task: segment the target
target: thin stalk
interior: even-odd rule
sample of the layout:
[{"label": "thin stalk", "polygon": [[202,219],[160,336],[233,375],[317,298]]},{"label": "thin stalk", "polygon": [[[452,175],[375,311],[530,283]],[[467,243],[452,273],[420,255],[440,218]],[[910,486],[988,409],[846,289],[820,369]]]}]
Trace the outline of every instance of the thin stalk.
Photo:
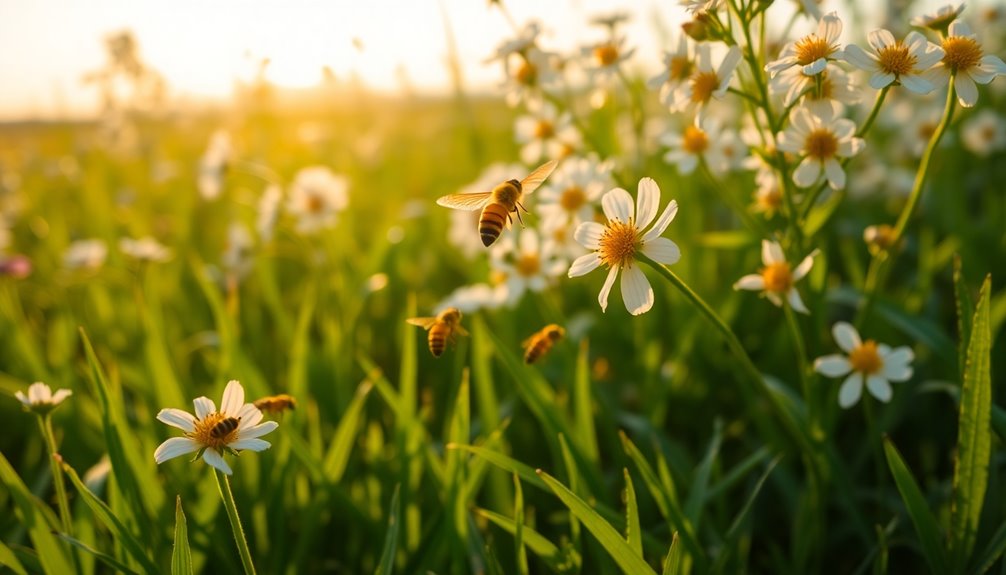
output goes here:
[{"label": "thin stalk", "polygon": [[[813,403],[811,396],[811,391],[806,352],[806,345],[794,311],[787,300],[783,306],[786,319],[796,350],[798,361],[799,377],[804,398],[810,415]],[[813,420],[813,416],[809,419]]]},{"label": "thin stalk", "polygon": [[869,444],[872,456],[876,485],[873,487],[880,493],[885,485],[887,474],[887,470],[886,459],[883,453],[882,440],[882,435],[878,427],[872,398],[867,390],[864,390],[862,401],[869,439]]},{"label": "thin stalk", "polygon": [[754,96],[734,87],[729,87],[727,92],[734,94],[747,100],[756,106],[761,106],[761,102]]},{"label": "thin stalk", "polygon": [[862,137],[868,132],[875,120],[890,89],[891,85],[887,85],[878,94],[872,109],[866,120],[857,132],[855,137]]},{"label": "thin stalk", "polygon": [[235,503],[228,478],[224,473],[218,470],[214,469],[214,473],[219,491],[225,507],[242,563],[246,575],[255,575],[256,572],[252,561],[251,556]]},{"label": "thin stalk", "polygon": [[735,212],[738,216],[751,231],[759,235],[759,237],[767,237],[770,235],[768,231],[757,219],[753,218],[746,208],[743,203],[733,196],[728,188],[722,185],[709,168],[704,158],[700,158],[699,165],[700,172],[706,178],[713,189],[720,197],[723,202],[727,204],[730,209]]},{"label": "thin stalk", "polygon": [[[69,536],[73,536],[72,519],[65,487],[53,430],[51,422],[51,415],[47,413],[43,415],[38,415],[39,426],[48,451],[53,483],[56,491],[58,509],[63,532]],[[77,550],[73,547],[71,557],[75,569],[77,569]]]}]

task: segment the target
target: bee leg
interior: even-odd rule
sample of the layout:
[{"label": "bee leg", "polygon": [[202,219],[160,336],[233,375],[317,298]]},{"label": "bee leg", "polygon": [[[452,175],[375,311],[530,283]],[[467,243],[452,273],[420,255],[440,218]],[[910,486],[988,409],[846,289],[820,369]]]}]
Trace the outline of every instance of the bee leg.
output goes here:
[{"label": "bee leg", "polygon": [[[515,209],[514,212],[516,215],[518,220],[522,227],[525,227],[521,214],[519,209]],[[520,207],[523,208],[523,206]]]}]

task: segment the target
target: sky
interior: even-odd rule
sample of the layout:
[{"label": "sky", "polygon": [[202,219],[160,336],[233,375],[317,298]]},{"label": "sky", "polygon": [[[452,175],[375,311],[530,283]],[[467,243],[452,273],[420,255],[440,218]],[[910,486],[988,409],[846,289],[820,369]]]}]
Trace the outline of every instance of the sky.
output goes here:
[{"label": "sky", "polygon": [[[103,37],[114,32],[130,28],[138,39],[143,60],[166,77],[172,97],[188,100],[228,97],[236,80],[250,80],[261,58],[270,58],[268,79],[283,87],[305,87],[319,83],[322,66],[329,66],[337,78],[359,77],[370,87],[381,90],[398,90],[402,68],[415,89],[429,93],[448,90],[446,21],[454,35],[468,88],[489,88],[500,80],[500,68],[483,62],[512,31],[502,13],[486,0],[173,0],[165,3],[148,0],[0,0],[0,120],[30,117],[53,118],[84,115],[97,109],[98,92],[80,81],[87,72],[99,68],[105,60]],[[636,15],[625,29],[631,45],[636,46],[638,66],[656,68],[663,47],[659,27],[676,30],[687,14],[674,0],[504,0],[515,21],[521,24],[534,17],[544,24],[544,46],[564,52],[601,38],[604,32],[587,24],[588,17],[627,9]],[[927,6],[939,0],[923,0]]]}]

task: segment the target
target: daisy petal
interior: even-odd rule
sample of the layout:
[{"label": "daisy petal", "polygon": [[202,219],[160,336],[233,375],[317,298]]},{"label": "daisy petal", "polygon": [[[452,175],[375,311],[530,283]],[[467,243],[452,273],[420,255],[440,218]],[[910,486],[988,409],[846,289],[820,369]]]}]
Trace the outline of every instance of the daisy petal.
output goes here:
[{"label": "daisy petal", "polygon": [[230,444],[229,447],[236,450],[247,450],[257,452],[263,451],[271,447],[271,444],[267,441],[255,438],[250,438],[246,439],[241,439]]},{"label": "daisy petal", "polygon": [[155,451],[154,457],[157,464],[179,456],[199,451],[200,445],[187,437],[173,437],[161,443]]},{"label": "daisy petal", "polygon": [[825,173],[830,187],[836,190],[840,190],[845,187],[846,179],[846,175],[840,163],[834,158],[830,158],[824,162]]},{"label": "daisy petal", "polygon": [[640,180],[637,188],[636,217],[635,222],[637,229],[643,229],[651,223],[657,212],[660,200],[660,191],[658,186],[652,178],[646,177]]},{"label": "daisy petal", "polygon": [[625,190],[621,188],[615,188],[605,194],[602,198],[602,208],[605,215],[609,220],[616,220],[626,224],[633,216],[634,207],[632,199],[629,193]]},{"label": "daisy petal", "polygon": [[884,366],[882,376],[886,379],[893,381],[905,381],[911,378],[913,371],[909,364],[914,359],[914,355],[912,351],[909,347],[900,347],[883,356]]},{"label": "daisy petal", "polygon": [[960,105],[967,108],[973,107],[977,103],[978,97],[978,92],[976,84],[967,73],[959,73],[954,80],[954,88],[957,94]]},{"label": "daisy petal", "polygon": [[839,405],[843,408],[848,409],[857,403],[861,397],[863,384],[863,379],[861,373],[855,372],[848,377],[843,383],[839,391]]},{"label": "daisy petal", "polygon": [[821,163],[810,157],[806,157],[794,171],[792,180],[799,186],[805,188],[812,186],[816,182],[820,175],[821,171]]},{"label": "daisy petal", "polygon": [[922,95],[932,92],[935,88],[932,84],[921,76],[913,75],[903,75],[900,79],[901,84],[908,90],[914,93]]},{"label": "daisy petal", "polygon": [[890,401],[892,394],[892,389],[889,383],[886,379],[875,375],[872,375],[867,378],[866,386],[870,393],[878,400],[885,403]]},{"label": "daisy petal", "polygon": [[867,37],[869,45],[879,52],[884,48],[896,44],[896,41],[893,35],[890,31],[883,29],[877,29],[870,32]]},{"label": "daisy petal", "polygon": [[733,286],[735,290],[739,289],[757,291],[764,290],[765,286],[763,276],[759,274],[750,274],[742,277]]},{"label": "daisy petal", "polygon": [[798,281],[804,277],[812,269],[814,253],[812,253],[805,257],[792,273],[793,281]]},{"label": "daisy petal", "polygon": [[762,248],[761,252],[762,262],[766,265],[770,265],[774,263],[778,263],[785,262],[785,256],[781,247],[778,243],[767,240],[762,240]]},{"label": "daisy petal", "polygon": [[236,416],[244,402],[244,390],[240,383],[236,380],[230,380],[225,388],[222,399],[220,412],[228,416]]},{"label": "daisy petal", "polygon": [[232,475],[232,470],[220,454],[215,450],[211,448],[207,448],[203,453],[203,459],[207,464],[228,475]]},{"label": "daisy petal", "polygon": [[643,235],[642,240],[644,243],[649,242],[662,235],[668,226],[674,219],[678,210],[678,205],[676,200],[671,200],[654,224],[652,228]]},{"label": "daisy petal", "polygon": [[568,277],[572,278],[582,276],[592,271],[601,265],[601,261],[599,256],[595,251],[577,258],[570,267],[568,273]]},{"label": "daisy petal", "polygon": [[253,404],[249,403],[243,405],[235,417],[236,417],[240,420],[239,429],[245,429],[257,425],[262,420],[263,416],[262,412]]},{"label": "daisy petal", "polygon": [[606,310],[609,295],[619,269],[617,266],[612,266],[609,271],[604,283],[599,293],[598,301],[604,313]]},{"label": "daisy petal", "polygon": [[847,45],[845,52],[845,60],[855,67],[870,72],[877,70],[877,63],[868,53],[858,46],[854,45]]},{"label": "daisy petal", "polygon": [[52,396],[50,401],[53,405],[57,405],[63,401],[67,398],[72,395],[72,391],[68,389],[58,389]]},{"label": "daisy petal", "polygon": [[840,348],[845,352],[850,353],[856,348],[862,345],[860,336],[854,326],[846,322],[838,322],[833,325],[832,331],[833,337]]},{"label": "daisy petal", "polygon": [[195,419],[191,414],[180,409],[170,408],[164,408],[157,414],[156,418],[163,423],[180,429],[186,432],[193,432],[195,428]]},{"label": "daisy petal", "polygon": [[196,419],[203,419],[208,415],[215,412],[216,408],[214,402],[207,397],[203,396],[195,399],[193,402]]},{"label": "daisy petal", "polygon": [[680,260],[680,249],[674,242],[666,238],[660,237],[643,243],[642,253],[660,264],[671,265]]},{"label": "daisy petal", "polygon": [[240,430],[239,437],[241,439],[258,438],[274,430],[278,427],[278,423],[275,421],[267,421],[252,427]]},{"label": "daisy petal", "polygon": [[588,249],[595,250],[599,249],[599,243],[605,232],[606,227],[596,222],[584,222],[577,227],[574,233],[574,240],[581,245]]},{"label": "daisy petal", "polygon": [[640,315],[650,310],[654,303],[654,293],[645,275],[639,266],[632,266],[624,269],[622,274],[621,285],[622,298],[628,312],[632,315]]},{"label": "daisy petal", "polygon": [[851,364],[845,356],[835,354],[817,358],[814,363],[814,370],[819,373],[827,377],[841,377],[847,375],[852,369]]},{"label": "daisy petal", "polygon": [[809,311],[802,300],[798,290],[791,288],[788,293],[787,301],[792,309],[800,313],[807,314],[809,315]]}]

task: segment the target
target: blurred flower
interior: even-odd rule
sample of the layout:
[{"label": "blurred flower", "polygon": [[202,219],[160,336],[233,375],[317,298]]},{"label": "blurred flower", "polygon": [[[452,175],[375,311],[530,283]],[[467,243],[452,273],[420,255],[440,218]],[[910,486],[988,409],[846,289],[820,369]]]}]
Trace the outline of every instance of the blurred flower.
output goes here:
[{"label": "blurred flower", "polygon": [[224,390],[219,413],[211,399],[200,397],[194,400],[195,416],[183,410],[171,408],[162,409],[157,416],[158,421],[185,431],[185,437],[173,437],[160,444],[153,455],[157,464],[182,455],[198,452],[197,457],[201,456],[206,463],[228,475],[233,472],[222,456],[225,452],[235,454],[239,450],[262,451],[270,447],[270,443],[258,438],[278,428],[276,421],[261,422],[263,415],[252,403],[244,403],[244,389],[238,381],[232,379]]},{"label": "blurred flower", "polygon": [[984,157],[996,152],[1006,149],[1006,122],[995,110],[985,109],[965,121],[961,128],[961,139],[965,148],[979,156]]},{"label": "blurred flower", "polygon": [[543,250],[547,250],[569,260],[576,259],[585,253],[585,248],[576,242],[574,233],[579,221],[575,224],[559,218],[544,218],[541,223],[541,231]]},{"label": "blurred flower", "polygon": [[79,269],[94,270],[100,268],[105,262],[107,255],[107,245],[103,240],[97,239],[90,239],[88,240],[79,240],[72,243],[67,249],[64,254],[64,266],[69,269]]},{"label": "blurred flower", "polygon": [[512,234],[503,238],[490,250],[490,264],[493,270],[504,274],[506,278],[507,302],[512,305],[519,301],[526,291],[540,292],[545,289],[552,280],[561,275],[566,268],[568,262],[543,246],[537,232],[528,228],[521,231],[515,243]]},{"label": "blurred flower", "polygon": [[671,100],[668,105],[671,112],[683,112],[694,106],[698,108],[700,116],[705,105],[709,103],[712,98],[721,99],[726,94],[734,72],[741,58],[741,52],[738,47],[732,46],[723,57],[718,68],[714,68],[711,52],[711,45],[707,43],[700,43],[696,50],[697,54],[695,63],[685,81],[678,83],[671,96]]},{"label": "blurred flower", "polygon": [[519,53],[507,57],[504,61],[504,69],[506,77],[501,87],[505,94],[505,100],[509,106],[514,107],[523,102],[529,104],[542,102],[543,91],[555,88],[561,79],[564,62],[560,55],[550,52],[546,52],[536,47],[532,46]]},{"label": "blurred flower", "polygon": [[865,141],[855,136],[856,125],[849,119],[834,117],[825,110],[818,110],[816,114],[806,107],[799,107],[792,112],[790,125],[779,137],[778,148],[783,151],[800,155],[803,159],[793,173],[793,181],[800,187],[810,187],[817,181],[823,171],[830,187],[835,190],[845,188],[846,174],[838,159],[856,156],[865,146]]},{"label": "blurred flower", "polygon": [[659,89],[659,98],[661,103],[673,110],[677,109],[675,102],[678,97],[678,92],[686,89],[685,84],[691,76],[696,64],[693,52],[692,43],[685,34],[680,34],[678,40],[678,44],[674,51],[665,52],[663,59],[664,69],[661,73],[649,80],[647,84],[650,89]]},{"label": "blurred flower", "polygon": [[867,51],[854,44],[847,45],[844,52],[844,60],[856,67],[871,73],[869,84],[872,88],[879,90],[890,85],[899,83],[912,92],[925,95],[935,89],[934,85],[923,77],[924,73],[938,63],[944,56],[943,50],[915,31],[910,32],[903,41],[897,41],[890,31],[883,29],[877,29],[869,33],[868,40],[871,50]]},{"label": "blurred flower", "polygon": [[868,226],[864,231],[864,239],[871,254],[875,255],[883,251],[889,251],[894,245],[895,239],[893,226],[886,224]]},{"label": "blurred flower", "polygon": [[119,247],[124,254],[142,261],[159,262],[168,261],[172,256],[172,251],[160,243],[152,237],[147,236],[138,240],[130,238],[120,238]]},{"label": "blurred flower", "polygon": [[26,411],[30,411],[40,415],[44,415],[50,412],[66,399],[72,395],[72,391],[67,389],[60,389],[53,393],[48,385],[42,382],[35,382],[29,386],[27,395],[20,391],[15,391],[15,397],[19,400]]},{"label": "blurred flower", "polygon": [[225,173],[233,153],[230,136],[222,130],[218,130],[211,137],[209,144],[200,161],[198,183],[198,188],[203,199],[209,201],[216,199],[221,194]]},{"label": "blurred flower", "polygon": [[795,283],[804,277],[812,267],[814,252],[804,258],[794,271],[792,270],[781,247],[778,243],[767,240],[762,240],[762,259],[764,266],[759,273],[743,276],[734,286],[735,290],[740,289],[756,291],[761,291],[766,298],[777,306],[782,306],[784,296],[792,309],[805,314],[809,313],[795,287]]},{"label": "blurred flower", "polygon": [[515,140],[523,146],[520,152],[522,161],[527,164],[536,164],[544,159],[563,159],[581,146],[581,137],[578,131],[572,124],[570,113],[559,114],[555,106],[549,103],[534,102],[528,104],[528,114],[517,118],[515,128]]},{"label": "blurred flower", "polygon": [[488,63],[497,60],[505,61],[510,55],[519,54],[534,46],[541,31],[540,23],[534,21],[530,21],[520,30],[515,38],[510,38],[503,41],[497,48],[493,55],[485,61]]},{"label": "blurred flower", "polygon": [[679,0],[679,4],[684,7],[688,12],[693,14],[716,11],[722,4],[724,0]]},{"label": "blurred flower", "polygon": [[[774,93],[777,85],[776,80],[780,80],[779,85],[785,85],[784,77],[792,72],[800,76],[800,80],[789,85],[790,87],[784,98],[784,104],[788,106],[798,99],[802,97],[802,104],[818,115],[824,116],[830,114],[835,117],[839,117],[846,106],[850,106],[860,102],[862,92],[854,86],[850,77],[843,70],[833,67],[816,76],[805,76],[796,68],[792,68],[776,77],[769,86]],[[820,83],[820,90],[817,89],[818,79]]]},{"label": "blurred flower", "polygon": [[956,19],[965,8],[965,4],[961,3],[956,6],[950,4],[942,6],[936,10],[920,16],[915,17],[910,20],[912,26],[928,28],[938,32],[945,33],[950,23]]},{"label": "blurred flower", "polygon": [[821,8],[822,0],[799,0],[796,2],[798,14],[799,12],[813,19],[818,21],[823,18],[824,14]]},{"label": "blurred flower", "polygon": [[271,184],[265,188],[258,204],[258,211],[256,225],[256,229],[260,239],[263,242],[269,242],[272,238],[276,222],[278,218],[280,205],[282,200],[282,189],[279,185]]},{"label": "blurred flower", "polygon": [[107,479],[112,470],[110,459],[107,454],[103,454],[101,458],[83,474],[82,480],[90,491],[97,494],[101,494],[107,482]]},{"label": "blurred flower", "polygon": [[499,308],[507,302],[508,288],[503,284],[493,286],[483,283],[458,287],[435,307],[437,313],[452,307],[457,309],[463,313],[473,313],[482,309],[494,310]]},{"label": "blurred flower", "polygon": [[770,167],[764,169],[760,169],[755,176],[755,180],[757,187],[755,194],[754,211],[762,214],[767,218],[771,218],[781,209],[783,201],[783,191],[780,185],[779,179],[774,171]]},{"label": "blurred flower", "polygon": [[297,218],[297,232],[308,234],[333,226],[336,222],[338,213],[344,210],[348,204],[348,180],[343,176],[335,174],[326,167],[316,166],[302,169],[297,174],[291,186],[287,206],[288,211]]},{"label": "blurred flower", "polygon": [[745,154],[746,148],[737,134],[729,130],[723,131],[718,118],[706,117],[700,125],[688,124],[682,132],[667,132],[659,140],[671,149],[664,155],[665,162],[677,165],[679,172],[683,175],[691,174],[703,160],[714,174],[722,174],[737,166]]},{"label": "blurred flower", "polygon": [[[779,59],[767,64],[765,68],[773,78],[781,72],[795,66],[799,66],[799,72],[806,76],[813,76],[824,72],[829,60],[835,60],[843,57],[843,52],[838,46],[837,42],[842,30],[842,24],[836,13],[832,12],[824,16],[819,22],[817,31],[785,46]],[[798,75],[787,76],[788,81],[794,83],[800,80]]]},{"label": "blurred flower", "polygon": [[622,63],[632,56],[634,49],[626,50],[624,46],[625,42],[625,37],[611,37],[613,38],[581,48],[581,56],[586,59],[585,67],[593,82],[603,82],[618,74]]},{"label": "blurred flower", "polygon": [[842,377],[850,374],[843,382],[839,391],[839,405],[844,408],[850,408],[858,402],[861,396],[864,380],[869,391],[880,402],[888,402],[892,396],[891,381],[900,382],[911,378],[913,371],[910,364],[914,358],[912,350],[906,346],[893,349],[886,345],[877,343],[872,340],[862,341],[859,334],[851,324],[844,322],[837,322],[833,327],[833,335],[837,344],[848,356],[837,354],[820,357],[814,363],[815,371],[827,377]]},{"label": "blurred flower", "polygon": [[591,158],[567,158],[552,175],[544,186],[537,193],[537,208],[544,221],[555,220],[575,226],[584,221],[592,220],[596,209],[596,204],[604,190],[611,187],[611,162],[598,162],[595,157]]},{"label": "blurred flower", "polygon": [[592,25],[602,27],[607,29],[612,33],[614,33],[617,27],[622,24],[628,22],[631,18],[631,13],[624,11],[616,11],[611,13],[598,15],[590,18],[589,23]]},{"label": "blurred flower", "polygon": [[33,268],[32,262],[26,255],[16,254],[9,257],[0,256],[0,277],[10,277],[14,279],[23,279],[31,275]]},{"label": "blurred flower", "polygon": [[976,84],[989,84],[997,75],[1006,75],[1006,63],[996,55],[984,55],[984,49],[966,23],[956,20],[950,23],[948,34],[942,41],[943,60],[926,74],[926,79],[937,87],[947,86],[951,79],[961,107],[973,107],[977,102],[979,96]]},{"label": "blurred flower", "polygon": [[254,241],[250,232],[244,224],[237,222],[232,222],[228,228],[227,238],[221,258],[221,264],[224,270],[238,277],[243,277],[250,270],[252,262],[251,254]]},{"label": "blurred flower", "polygon": [[[644,178],[639,181],[635,207],[629,193],[620,187],[606,193],[602,199],[602,208],[608,221],[603,225],[596,222],[583,222],[575,231],[576,240],[592,252],[578,258],[569,269],[568,276],[572,278],[584,275],[603,265],[609,266],[607,276],[598,298],[602,311],[606,311],[609,293],[619,271],[622,271],[621,290],[623,301],[629,314],[639,315],[651,309],[654,302],[654,293],[645,275],[636,263],[637,254],[642,254],[659,263],[669,265],[676,263],[680,258],[680,250],[674,242],[661,236],[677,213],[677,202],[672,200],[654,222],[660,202],[660,189],[652,178]],[[652,222],[653,226],[644,231]]]}]

